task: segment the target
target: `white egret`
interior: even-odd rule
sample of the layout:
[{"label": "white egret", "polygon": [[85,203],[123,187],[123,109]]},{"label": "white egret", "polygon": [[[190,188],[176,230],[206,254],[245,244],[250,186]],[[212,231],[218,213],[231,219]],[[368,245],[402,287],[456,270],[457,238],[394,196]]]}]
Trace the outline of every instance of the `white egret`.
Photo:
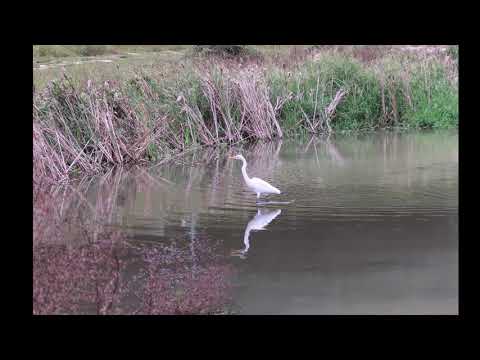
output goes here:
[{"label": "white egret", "polygon": [[232,157],[230,157],[234,159],[241,160],[243,163],[241,170],[246,184],[248,188],[257,194],[257,199],[259,199],[262,194],[280,194],[281,192],[280,190],[271,185],[267,182],[261,179],[255,177],[251,178],[248,176],[246,171],[247,163],[244,157],[240,154]]}]

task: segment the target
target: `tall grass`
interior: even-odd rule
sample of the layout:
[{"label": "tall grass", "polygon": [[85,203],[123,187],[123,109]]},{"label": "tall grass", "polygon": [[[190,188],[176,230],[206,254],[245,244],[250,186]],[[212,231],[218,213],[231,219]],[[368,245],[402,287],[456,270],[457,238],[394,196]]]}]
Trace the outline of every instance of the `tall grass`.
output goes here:
[{"label": "tall grass", "polygon": [[445,54],[402,54],[366,48],[362,50],[322,50],[316,54],[305,50],[301,62],[261,62],[257,59],[248,59],[242,62],[217,57],[197,59],[182,65],[181,71],[166,76],[160,71],[137,71],[135,76],[102,82],[90,80],[83,83],[73,82],[71,77],[65,75],[33,95],[33,138],[35,171],[40,176],[46,176],[56,181],[67,178],[76,173],[97,173],[114,164],[138,163],[166,159],[197,146],[239,142],[243,140],[272,139],[290,135],[348,130],[361,130],[385,127],[422,128],[441,128],[456,127],[458,123],[457,60]]}]

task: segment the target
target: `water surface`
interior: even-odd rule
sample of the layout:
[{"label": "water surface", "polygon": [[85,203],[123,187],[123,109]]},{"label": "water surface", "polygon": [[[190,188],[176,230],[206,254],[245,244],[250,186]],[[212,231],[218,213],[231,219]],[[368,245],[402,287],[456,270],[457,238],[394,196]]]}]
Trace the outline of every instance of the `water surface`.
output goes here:
[{"label": "water surface", "polygon": [[[237,313],[244,314],[458,314],[458,136],[456,132],[427,132],[408,134],[386,132],[372,134],[253,144],[233,149],[206,149],[169,164],[150,168],[116,172],[106,188],[100,180],[91,181],[85,188],[83,197],[94,206],[108,191],[107,224],[126,232],[130,241],[140,245],[166,243],[175,237],[192,243],[192,257],[200,244],[193,246],[200,237],[214,239],[218,245],[216,251],[227,257],[227,263],[234,270],[229,277],[231,302]],[[241,152],[248,161],[247,173],[270,182],[283,193],[265,198],[266,205],[257,206],[255,196],[243,184],[240,161],[228,159],[228,155]]]}]

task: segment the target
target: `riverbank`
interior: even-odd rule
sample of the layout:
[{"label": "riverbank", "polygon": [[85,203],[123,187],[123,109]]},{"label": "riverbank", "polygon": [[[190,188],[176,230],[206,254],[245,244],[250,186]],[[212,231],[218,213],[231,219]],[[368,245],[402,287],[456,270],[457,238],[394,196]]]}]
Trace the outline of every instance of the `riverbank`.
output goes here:
[{"label": "riverbank", "polygon": [[452,48],[418,47],[310,47],[301,51],[273,55],[253,53],[239,58],[220,58],[216,56],[190,55],[175,63],[135,67],[133,72],[117,72],[110,80],[90,78],[76,78],[66,71],[62,77],[33,92],[33,140],[34,176],[57,182],[83,174],[97,174],[114,165],[153,163],[171,158],[197,147],[302,135],[387,128],[454,128],[458,126],[458,54]]}]

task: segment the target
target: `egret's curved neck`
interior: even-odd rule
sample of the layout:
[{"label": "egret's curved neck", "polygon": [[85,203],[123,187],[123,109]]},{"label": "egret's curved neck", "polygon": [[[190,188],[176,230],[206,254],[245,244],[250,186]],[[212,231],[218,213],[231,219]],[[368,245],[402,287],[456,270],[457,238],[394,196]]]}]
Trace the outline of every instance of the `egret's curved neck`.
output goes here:
[{"label": "egret's curved neck", "polygon": [[249,237],[251,230],[248,226],[247,227],[244,234],[244,243],[245,247],[243,251],[246,252],[248,251],[249,247]]},{"label": "egret's curved neck", "polygon": [[250,178],[249,178],[247,173],[246,170],[247,165],[246,160],[242,159],[243,165],[242,164],[242,168],[241,170],[245,181],[248,182],[250,181]]}]

